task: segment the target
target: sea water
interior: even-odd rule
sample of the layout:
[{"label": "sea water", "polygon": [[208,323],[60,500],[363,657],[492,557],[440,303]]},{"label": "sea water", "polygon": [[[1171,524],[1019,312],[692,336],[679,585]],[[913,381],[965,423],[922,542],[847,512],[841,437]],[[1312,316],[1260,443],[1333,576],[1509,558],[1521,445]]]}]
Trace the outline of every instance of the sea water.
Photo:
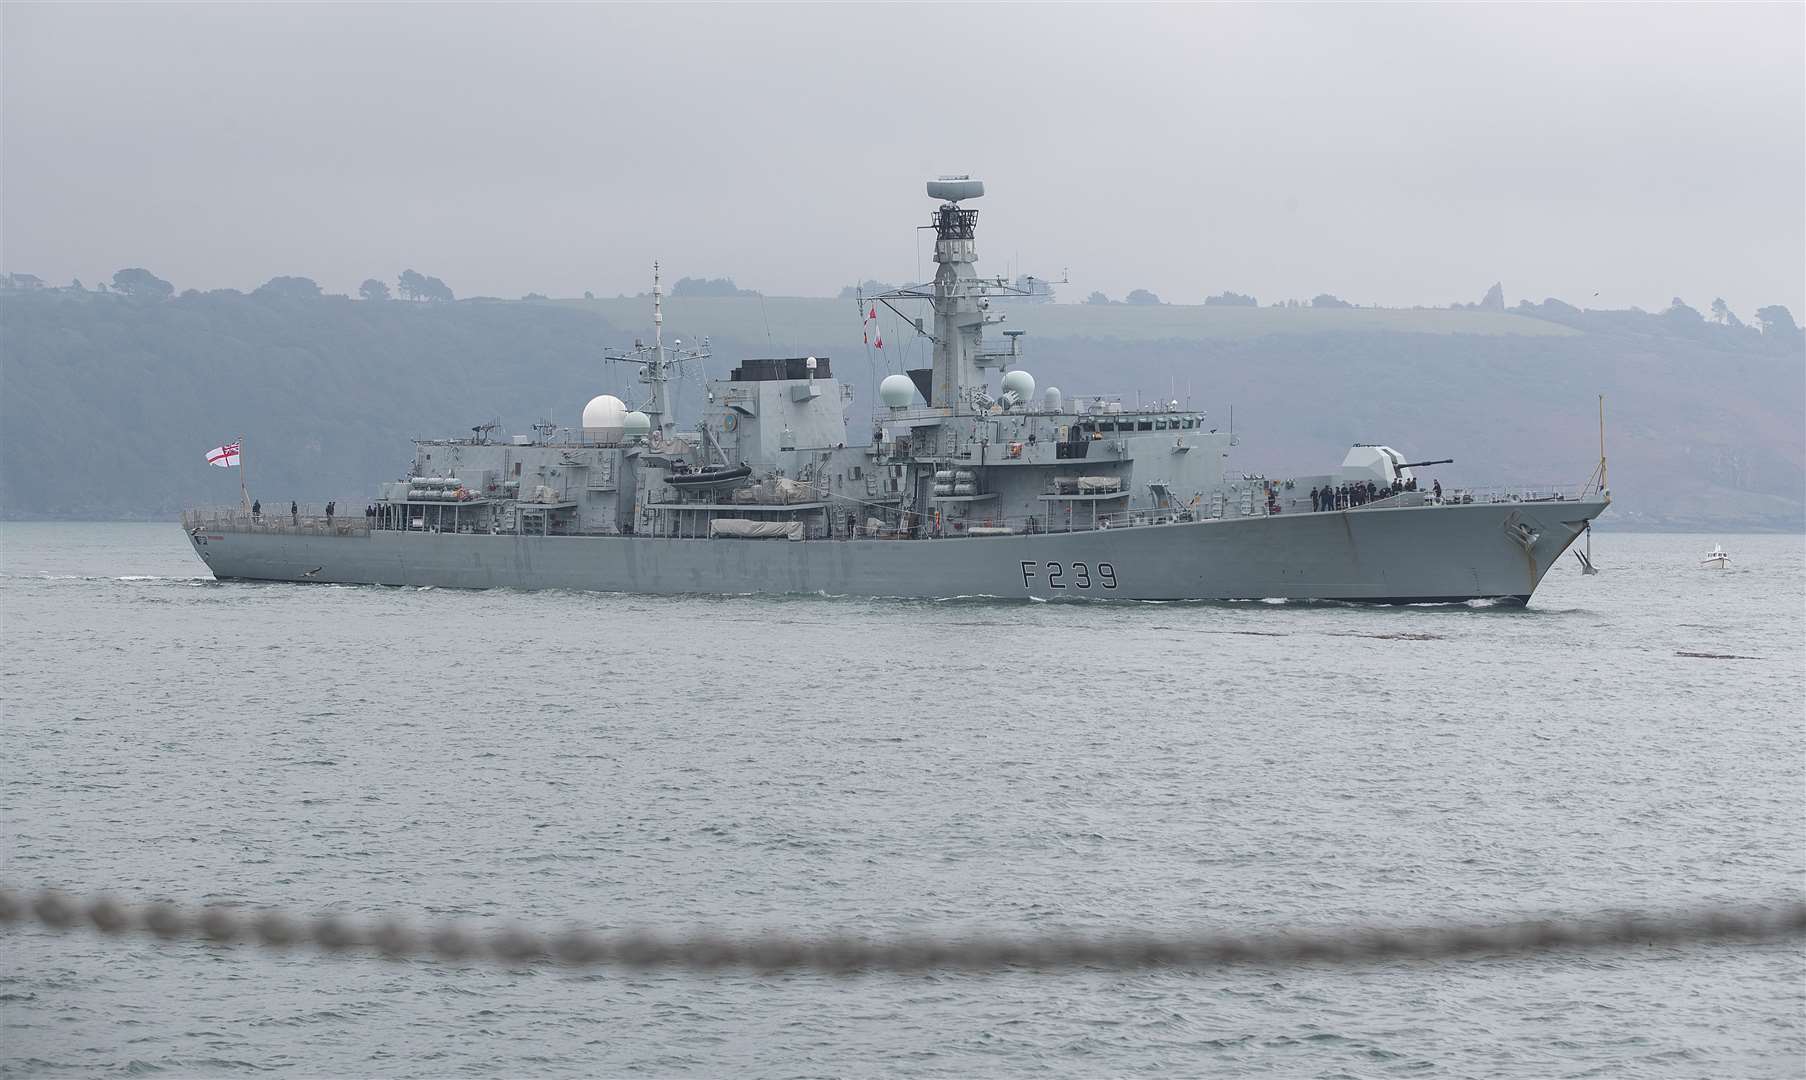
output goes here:
[{"label": "sea water", "polygon": [[[434,923],[742,933],[1229,932],[1498,920],[1799,899],[1806,865],[1806,566],[1800,537],[1596,534],[1594,577],[1564,559],[1528,606],[917,602],[813,598],[679,598],[212,582],[175,525],[9,524],[0,529],[4,636],[0,880],[12,886]],[[833,976],[512,968],[284,954],[20,928],[0,929],[0,1072],[9,1075],[567,1076],[620,1075],[1800,1076],[1806,1060],[1806,962],[1799,944],[1645,946],[1618,952],[1282,968]],[[1731,551],[1731,570],[1699,567],[1714,541]]]}]

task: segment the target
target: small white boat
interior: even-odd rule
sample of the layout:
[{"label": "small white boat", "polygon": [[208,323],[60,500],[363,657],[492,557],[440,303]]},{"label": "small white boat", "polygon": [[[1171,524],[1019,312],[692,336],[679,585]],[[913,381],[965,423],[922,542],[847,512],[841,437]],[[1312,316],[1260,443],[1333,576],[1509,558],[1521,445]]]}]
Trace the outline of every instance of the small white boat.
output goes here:
[{"label": "small white boat", "polygon": [[1701,561],[1701,567],[1708,568],[1725,569],[1729,567],[1730,558],[1720,545],[1715,545],[1713,549],[1704,556]]}]

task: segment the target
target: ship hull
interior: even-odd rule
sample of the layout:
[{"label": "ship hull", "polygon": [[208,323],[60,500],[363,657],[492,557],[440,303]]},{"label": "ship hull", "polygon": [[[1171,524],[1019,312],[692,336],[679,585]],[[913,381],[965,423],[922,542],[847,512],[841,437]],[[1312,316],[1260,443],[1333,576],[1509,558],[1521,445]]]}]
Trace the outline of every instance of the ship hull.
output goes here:
[{"label": "ship hull", "polygon": [[1601,499],[1286,514],[1063,533],[923,540],[776,540],[680,539],[622,536],[535,536],[378,531],[335,536],[271,529],[191,533],[196,552],[218,579],[469,588],[558,589],[655,594],[809,594],[940,599],[967,596],[1050,599],[1201,600],[1279,599],[1411,603],[1492,599],[1525,604],[1546,572],[1608,502]]}]

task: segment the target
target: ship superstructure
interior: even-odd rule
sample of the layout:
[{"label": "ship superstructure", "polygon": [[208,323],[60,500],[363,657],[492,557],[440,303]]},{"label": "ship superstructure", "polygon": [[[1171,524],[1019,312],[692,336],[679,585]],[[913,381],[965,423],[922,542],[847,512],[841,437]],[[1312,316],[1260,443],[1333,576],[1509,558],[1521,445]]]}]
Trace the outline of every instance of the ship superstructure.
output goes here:
[{"label": "ship superstructure", "polygon": [[197,551],[220,578],[706,593],[811,592],[868,596],[1436,601],[1500,598],[1524,603],[1555,559],[1610,502],[1604,489],[1479,494],[1419,485],[1419,464],[1386,446],[1355,446],[1336,470],[1279,479],[1229,468],[1234,437],[1175,400],[1138,405],[1040,387],[1026,368],[1020,333],[1006,330],[1006,346],[988,349],[984,330],[1002,321],[991,303],[1022,289],[977,273],[977,179],[950,176],[932,182],[935,279],[859,301],[894,308],[932,341],[932,366],[883,379],[869,441],[852,446],[846,412],[854,397],[825,356],[752,358],[706,384],[704,415],[684,428],[667,384],[678,366],[708,359],[709,349],[664,343],[661,281],[655,267],[653,340],[609,357],[636,366],[646,391],[638,409],[606,393],[590,400],[574,428],[540,427],[531,435],[418,441],[410,476],[383,484],[365,515],[327,519],[192,510],[184,519]]}]

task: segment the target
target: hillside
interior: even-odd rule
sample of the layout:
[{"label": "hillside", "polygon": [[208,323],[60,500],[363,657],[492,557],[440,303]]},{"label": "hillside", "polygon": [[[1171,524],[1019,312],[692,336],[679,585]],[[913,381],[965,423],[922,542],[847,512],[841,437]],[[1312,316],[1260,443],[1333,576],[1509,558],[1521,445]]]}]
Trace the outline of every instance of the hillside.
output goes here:
[{"label": "hillside", "polygon": [[[1616,526],[1799,529],[1806,525],[1806,436],[1802,435],[1806,356],[1800,337],[1632,312],[1579,312],[1560,304],[1516,311],[1237,308],[1015,305],[1004,327],[1027,330],[1024,365],[1044,384],[1075,392],[1184,398],[1242,436],[1237,465],[1275,475],[1329,468],[1351,442],[1386,441],[1414,455],[1457,459],[1440,473],[1448,483],[1580,481],[1596,459],[1596,393],[1606,393]],[[377,480],[399,476],[409,459],[409,436],[458,434],[495,416],[517,432],[543,417],[569,424],[588,395],[631,385],[600,361],[603,348],[650,334],[644,300],[413,303],[221,293],[157,300],[55,290],[0,293],[0,512],[9,517],[170,517],[185,504],[235,501],[238,476],[203,464],[205,449],[244,434],[251,489],[267,502],[338,500],[361,507]],[[888,314],[882,323],[887,347],[868,363],[855,306],[846,301],[724,297],[668,301],[667,337],[713,339],[715,375],[747,356],[802,352],[833,356],[835,373],[856,389],[854,442],[866,437],[865,411],[881,374],[927,363],[926,345]],[[692,417],[700,397],[693,381],[680,398]]]},{"label": "hillside", "polygon": [[[1149,305],[997,304],[993,310],[1007,316],[1004,328],[1024,330],[1037,337],[1073,337],[1124,341],[1248,339],[1273,335],[1360,333],[1377,331],[1446,335],[1567,336],[1578,332],[1571,327],[1501,311],[1422,309],[1238,307],[1166,304]],[[670,323],[702,328],[714,338],[748,342],[774,341],[859,341],[861,313],[855,301],[788,297],[668,297],[663,304]],[[598,313],[615,325],[632,326],[647,322],[649,297],[625,297],[561,303]],[[904,335],[894,316],[879,306],[887,339],[901,341]]]},{"label": "hillside", "polygon": [[205,466],[205,450],[243,434],[250,485],[266,501],[343,499],[360,506],[378,479],[400,476],[411,459],[410,436],[457,434],[498,415],[522,431],[549,410],[571,412],[591,393],[604,326],[595,316],[527,304],[360,302],[331,297],[294,300],[223,293],[157,302],[60,292],[0,295],[0,355],[4,356],[0,421],[0,511],[9,517],[137,518],[175,515],[186,504],[236,502],[238,474]]}]

